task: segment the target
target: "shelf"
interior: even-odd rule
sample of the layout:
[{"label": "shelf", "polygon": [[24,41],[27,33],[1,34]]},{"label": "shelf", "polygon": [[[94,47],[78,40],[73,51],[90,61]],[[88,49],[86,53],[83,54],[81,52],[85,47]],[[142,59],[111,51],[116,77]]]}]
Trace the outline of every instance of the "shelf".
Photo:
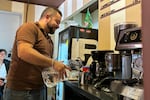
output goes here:
[{"label": "shelf", "polygon": [[136,1],[126,6],[116,10],[114,9],[103,14],[102,14],[100,18],[101,18],[101,19],[111,15],[120,11],[126,9],[140,3],[142,2],[140,0],[136,0]]},{"label": "shelf", "polygon": [[100,9],[100,10],[104,10],[103,9],[108,7],[117,2],[121,0],[113,0],[103,5]]}]

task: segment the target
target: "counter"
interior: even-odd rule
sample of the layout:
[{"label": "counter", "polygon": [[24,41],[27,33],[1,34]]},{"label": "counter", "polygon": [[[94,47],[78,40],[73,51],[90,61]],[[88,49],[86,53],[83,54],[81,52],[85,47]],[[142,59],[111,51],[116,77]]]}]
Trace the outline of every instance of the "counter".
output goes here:
[{"label": "counter", "polygon": [[64,84],[64,97],[65,99],[63,100],[118,100],[117,98],[117,94],[116,96],[115,94],[110,92],[110,93],[98,90],[92,86],[90,85],[79,85],[77,81],[65,81]]},{"label": "counter", "polygon": [[[110,87],[111,91],[106,92],[102,90],[97,89],[92,85],[80,85],[79,86],[78,81],[66,81],[60,82],[57,86],[52,88],[48,88],[47,94],[48,99],[46,100],[53,100],[53,99],[57,100],[144,100],[144,93],[143,84],[142,84],[131,86],[126,85],[122,84],[122,82],[117,80],[113,80],[115,81],[112,81]],[[54,98],[52,99],[50,98]]]}]

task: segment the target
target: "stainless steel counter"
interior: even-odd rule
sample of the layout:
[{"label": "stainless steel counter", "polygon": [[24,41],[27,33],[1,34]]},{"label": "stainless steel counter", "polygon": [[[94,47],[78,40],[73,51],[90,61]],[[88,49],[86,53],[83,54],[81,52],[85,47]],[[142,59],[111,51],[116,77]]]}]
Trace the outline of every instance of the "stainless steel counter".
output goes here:
[{"label": "stainless steel counter", "polygon": [[144,100],[144,91],[143,84],[137,84],[133,86],[123,85],[121,81],[118,81],[116,80],[111,82],[111,87],[110,85],[111,91],[112,91],[117,94],[121,95],[125,97],[127,97],[133,100]]}]

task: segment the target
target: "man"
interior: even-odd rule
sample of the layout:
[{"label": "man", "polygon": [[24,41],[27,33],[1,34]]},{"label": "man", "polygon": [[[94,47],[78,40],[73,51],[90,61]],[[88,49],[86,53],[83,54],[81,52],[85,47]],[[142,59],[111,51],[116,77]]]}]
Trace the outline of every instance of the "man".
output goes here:
[{"label": "man", "polygon": [[48,33],[53,34],[54,34],[55,30],[60,27],[59,26],[61,19],[62,15],[60,11],[58,9],[49,7],[44,10],[39,21],[35,23],[26,23],[21,26],[17,31],[15,40],[12,52],[12,60],[10,66],[10,68],[8,74],[6,86],[4,95],[3,96],[4,100],[43,100],[42,93],[44,84],[42,78],[41,73],[43,69],[52,66],[62,75],[65,73],[66,68],[70,69],[62,63],[54,60],[52,59],[53,51],[53,43]]}]

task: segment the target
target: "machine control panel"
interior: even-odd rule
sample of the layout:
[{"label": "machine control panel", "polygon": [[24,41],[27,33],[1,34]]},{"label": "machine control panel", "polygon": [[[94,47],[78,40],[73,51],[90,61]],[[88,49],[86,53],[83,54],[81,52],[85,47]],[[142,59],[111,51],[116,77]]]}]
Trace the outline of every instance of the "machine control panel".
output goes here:
[{"label": "machine control panel", "polygon": [[138,49],[142,48],[142,37],[141,28],[137,27],[133,28],[132,28],[120,31],[117,42],[116,43],[116,48],[114,49],[119,50],[125,50]]}]

